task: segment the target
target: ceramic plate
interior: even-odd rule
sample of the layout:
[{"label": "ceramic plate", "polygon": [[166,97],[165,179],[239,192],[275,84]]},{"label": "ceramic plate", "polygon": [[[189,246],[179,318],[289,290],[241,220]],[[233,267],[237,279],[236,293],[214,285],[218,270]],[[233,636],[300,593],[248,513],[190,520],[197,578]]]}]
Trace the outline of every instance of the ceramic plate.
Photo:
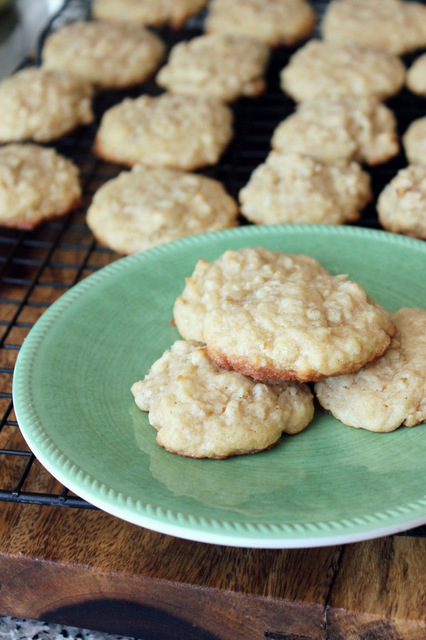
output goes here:
[{"label": "ceramic plate", "polygon": [[308,429],[295,436],[286,436],[272,451],[222,460],[194,460],[170,454],[155,443],[156,431],[148,424],[147,415],[136,408],[130,389],[133,382],[142,378],[153,362],[180,336],[171,322],[173,304],[200,256],[210,261],[229,248],[236,249],[246,246],[263,246],[273,250],[312,255],[333,273],[346,273],[391,312],[403,306],[426,306],[426,244],[399,235],[353,227],[287,226],[249,226],[187,238],[124,258],[88,277],[54,303],[34,326],[21,349],[16,366],[13,389],[16,414],[22,433],[37,458],[60,482],[91,503],[120,518],[163,533],[197,541],[245,547],[274,548],[310,547],[350,542],[394,533],[426,523],[426,424],[382,434],[350,428],[319,411]]}]

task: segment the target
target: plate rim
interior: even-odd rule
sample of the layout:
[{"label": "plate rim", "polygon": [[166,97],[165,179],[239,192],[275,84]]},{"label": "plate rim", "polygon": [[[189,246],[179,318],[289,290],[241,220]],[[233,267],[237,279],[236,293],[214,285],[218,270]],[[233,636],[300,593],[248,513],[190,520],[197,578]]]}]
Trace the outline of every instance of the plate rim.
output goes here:
[{"label": "plate rim", "polygon": [[[353,236],[381,239],[390,244],[412,246],[426,254],[426,246],[422,241],[389,232],[361,227],[316,225],[274,225],[254,226],[248,225],[225,230],[190,236],[121,258],[90,275],[72,287],[51,304],[33,326],[19,351],[13,377],[12,394],[17,422],[27,444],[36,457],[51,475],[75,493],[97,507],[128,522],[162,533],[194,541],[241,547],[262,548],[294,548],[326,546],[359,541],[400,532],[426,523],[426,495],[407,505],[352,519],[306,523],[243,523],[187,514],[137,500],[91,477],[87,472],[67,458],[44,430],[37,413],[34,401],[28,403],[31,363],[50,327],[61,314],[101,280],[109,279],[110,274],[126,269],[129,264],[142,264],[154,256],[159,256],[189,245],[204,244],[209,238],[222,240],[249,239],[260,241],[261,237],[272,233]],[[351,532],[346,532],[349,525]]]}]

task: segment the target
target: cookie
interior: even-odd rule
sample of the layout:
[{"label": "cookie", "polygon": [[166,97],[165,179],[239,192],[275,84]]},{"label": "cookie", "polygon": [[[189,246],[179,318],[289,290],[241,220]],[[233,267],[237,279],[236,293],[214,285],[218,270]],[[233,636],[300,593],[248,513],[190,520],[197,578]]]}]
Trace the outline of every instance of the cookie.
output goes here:
[{"label": "cookie", "polygon": [[157,75],[156,80],[159,85],[173,92],[191,95],[200,95],[209,96],[225,101],[234,101],[240,96],[258,96],[265,90],[264,71],[269,58],[269,48],[264,44],[246,36],[227,34],[213,34],[200,36],[188,41],[183,41],[174,46],[170,54],[168,63],[162,67]]},{"label": "cookie", "polygon": [[81,194],[78,169],[71,161],[58,154],[54,149],[46,148],[33,144],[12,143],[0,148],[0,225],[22,229],[31,230],[46,220],[67,213],[80,204]]},{"label": "cookie", "polygon": [[235,35],[242,34],[260,40],[269,46],[274,47],[281,45],[292,45],[307,38],[312,34],[316,21],[316,15],[310,4],[305,0],[232,0],[211,0],[205,24],[206,33],[231,33]]},{"label": "cookie", "polygon": [[355,43],[364,46],[369,46],[399,55],[405,54],[418,48],[426,46],[426,7],[420,3],[403,0],[333,0],[326,7],[321,27],[322,36],[328,42],[339,44]]},{"label": "cookie", "polygon": [[407,71],[406,78],[406,84],[407,88],[417,95],[426,96],[426,54],[423,54],[414,60],[414,61]]},{"label": "cookie", "polygon": [[372,301],[360,285],[347,279],[344,275],[334,276],[327,274],[312,275],[301,270],[290,275],[277,270],[269,280],[260,282],[253,279],[247,283],[235,282],[231,296],[222,297],[208,309],[202,324],[202,336],[210,358],[224,368],[237,370],[258,380],[288,380],[293,379],[305,382],[356,371],[369,362],[376,360],[386,352],[395,331],[387,311]]},{"label": "cookie", "polygon": [[311,276],[328,273],[315,259],[309,256],[286,254],[276,251],[271,251],[261,247],[249,247],[236,250],[229,250],[210,263],[202,259],[198,261],[192,275],[185,280],[185,286],[181,295],[176,299],[173,310],[174,322],[182,338],[203,341],[203,326],[204,318],[209,309],[220,303],[223,298],[234,298],[238,299],[244,295],[245,290],[257,284],[267,283],[276,276],[277,271],[284,278],[301,272]]},{"label": "cookie", "polygon": [[110,24],[103,22],[79,20],[66,25],[49,35],[45,42],[42,52],[42,64],[45,69],[59,69],[72,74],[101,88],[124,88],[143,82],[156,72],[165,54],[165,46],[158,36],[144,28],[131,24]]},{"label": "cookie", "polygon": [[216,163],[233,136],[233,114],[228,106],[218,101],[197,96],[187,96],[166,93],[156,97],[145,95],[135,99],[128,98],[106,111],[102,119],[95,139],[94,152],[100,157],[110,161],[130,166],[141,163],[151,166],[161,166],[191,170],[199,167]]},{"label": "cookie", "polygon": [[395,114],[375,97],[362,97],[349,95],[338,97],[321,96],[305,100],[297,105],[296,111],[281,122],[274,131],[271,142],[273,148],[282,151],[309,154],[324,160],[333,161],[337,159],[351,160],[372,165],[382,164],[399,153],[399,142]]},{"label": "cookie", "polygon": [[93,0],[92,12],[94,17],[99,20],[115,22],[126,22],[144,26],[157,27],[168,26],[178,29],[191,17],[198,13],[206,4],[207,0]]},{"label": "cookie", "polygon": [[322,95],[330,97],[347,95],[370,96],[383,100],[398,93],[405,83],[406,69],[400,58],[395,55],[377,49],[361,47],[355,44],[345,44],[339,45],[317,40],[311,40],[295,52],[281,72],[280,77],[282,90],[297,102]]},{"label": "cookie", "polygon": [[360,216],[362,210],[372,198],[371,181],[369,174],[362,170],[358,163],[337,160],[332,163],[307,155],[296,153],[283,153],[272,150],[265,162],[254,170],[247,184],[238,194],[242,213],[248,220],[257,224],[284,224],[288,223],[339,224],[356,221]]},{"label": "cookie", "polygon": [[390,432],[402,425],[412,427],[426,420],[426,310],[415,308],[402,308],[391,316],[397,332],[386,354],[378,362],[366,366],[355,374],[324,380],[315,384],[315,392],[321,405],[346,425],[378,432]]},{"label": "cookie", "polygon": [[95,194],[87,213],[87,223],[95,236],[101,243],[119,253],[126,254],[134,253],[182,237],[235,226],[238,210],[236,202],[228,195],[220,182],[210,178],[177,170],[162,168],[153,168],[137,165],[130,171],[123,172],[117,177],[105,183]]},{"label": "cookie", "polygon": [[426,240],[426,165],[412,165],[400,170],[397,174],[383,190],[378,197],[377,208],[379,220],[383,227],[392,232],[400,233]]},{"label": "cookie", "polygon": [[272,447],[280,440],[282,433],[294,434],[304,429],[311,421],[314,413],[312,394],[307,386],[294,383],[272,383],[268,384],[257,382],[237,372],[224,370],[212,363],[208,357],[204,346],[196,342],[178,341],[154,363],[144,380],[134,383],[131,389],[138,407],[143,411],[149,411],[149,422],[157,431],[157,442],[168,451],[182,456],[219,459],[261,451]]},{"label": "cookie", "polygon": [[0,143],[15,142],[30,140],[41,142],[47,142],[58,138],[72,131],[78,126],[91,123],[94,119],[92,108],[92,102],[93,90],[91,85],[61,71],[46,70],[38,67],[30,67],[19,71],[3,80],[0,84]]},{"label": "cookie", "polygon": [[426,164],[426,117],[421,117],[411,122],[404,134],[402,138],[404,151],[409,163],[416,164]]}]

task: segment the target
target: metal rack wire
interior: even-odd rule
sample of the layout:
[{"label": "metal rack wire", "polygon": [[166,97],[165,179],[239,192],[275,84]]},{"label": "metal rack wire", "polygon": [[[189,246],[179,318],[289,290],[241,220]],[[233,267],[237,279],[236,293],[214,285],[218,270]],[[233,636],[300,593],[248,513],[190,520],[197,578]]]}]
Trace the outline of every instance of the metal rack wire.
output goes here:
[{"label": "metal rack wire", "polygon": [[[117,175],[122,168],[99,160],[90,152],[99,121],[105,110],[125,97],[122,91],[97,93],[94,106],[97,121],[92,125],[83,127],[52,144],[63,155],[72,159],[80,168],[84,199],[81,207],[64,218],[49,222],[32,233],[0,228],[0,378],[2,391],[0,397],[0,470],[6,468],[7,483],[0,487],[0,501],[89,509],[94,507],[52,479],[50,491],[38,490],[37,476],[46,474],[22,439],[14,413],[11,389],[14,364],[22,342],[34,323],[34,315],[40,316],[53,298],[57,298],[86,276],[119,257],[96,243],[85,222],[85,212],[96,189],[107,180]],[[205,169],[203,173],[220,179],[235,198],[257,165],[261,163],[269,152],[269,142],[275,126],[294,110],[294,103],[281,92],[279,85],[279,71],[286,65],[294,49],[279,49],[274,52],[267,76],[267,91],[257,100],[241,99],[233,106],[235,117],[235,137],[228,150],[216,166]],[[426,113],[426,100],[403,91],[388,104],[398,116],[399,134],[403,133],[410,122]],[[68,0],[41,34],[37,58],[22,64],[38,63],[45,36],[66,22],[78,18],[90,18],[90,0]],[[370,169],[375,197],[406,162],[401,152],[398,157],[385,165]],[[203,14],[187,22],[184,32],[159,32],[170,47],[179,39],[186,39],[202,32]],[[374,199],[357,224],[379,229]],[[130,96],[160,92],[154,83],[147,83],[125,92]],[[426,526],[406,533],[426,536]],[[320,17],[326,3],[313,3]]]}]

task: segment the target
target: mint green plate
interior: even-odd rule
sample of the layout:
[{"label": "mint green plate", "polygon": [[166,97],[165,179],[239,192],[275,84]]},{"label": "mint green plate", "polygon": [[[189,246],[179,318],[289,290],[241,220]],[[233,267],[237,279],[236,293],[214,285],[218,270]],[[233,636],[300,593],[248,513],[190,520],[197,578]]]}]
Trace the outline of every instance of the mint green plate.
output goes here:
[{"label": "mint green plate", "polygon": [[398,235],[353,227],[287,226],[250,226],[182,239],[120,260],[88,277],[53,304],[33,327],[19,354],[14,377],[13,396],[18,422],[29,447],[51,474],[74,492],[109,513],[152,530],[197,541],[244,547],[275,548],[308,547],[350,542],[394,533],[426,523],[426,424],[383,435],[347,427],[319,411],[310,426],[299,435],[284,437],[276,448],[259,454],[214,461],[183,458],[167,452],[155,443],[156,431],[148,424],[147,415],[136,408],[130,390],[132,383],[142,378],[153,362],[180,336],[171,322],[173,304],[200,256],[210,261],[228,249],[254,246],[314,256],[333,273],[346,273],[391,312],[403,306],[426,306],[426,243]]}]

